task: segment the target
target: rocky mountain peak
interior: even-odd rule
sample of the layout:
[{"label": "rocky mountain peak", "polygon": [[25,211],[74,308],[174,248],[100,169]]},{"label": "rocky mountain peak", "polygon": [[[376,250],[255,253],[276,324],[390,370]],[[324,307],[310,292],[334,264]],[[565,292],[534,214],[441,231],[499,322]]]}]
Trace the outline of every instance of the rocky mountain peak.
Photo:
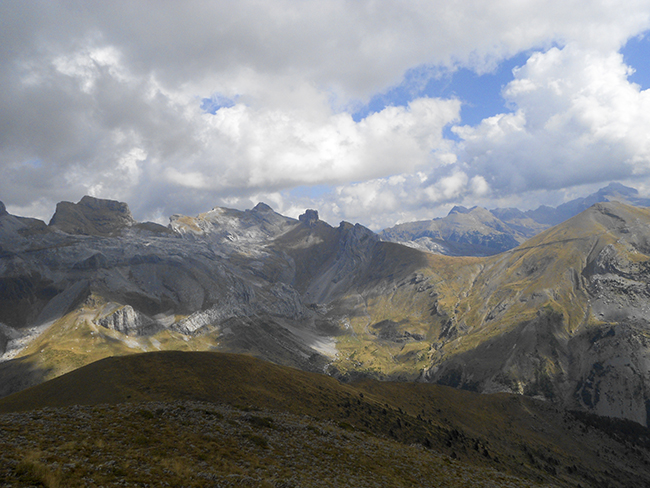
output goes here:
[{"label": "rocky mountain peak", "polygon": [[527,218],[526,214],[522,211],[516,208],[510,207],[506,208],[498,208],[490,210],[490,213],[499,219],[505,222],[517,219],[525,219]]},{"label": "rocky mountain peak", "polygon": [[[59,371],[78,360],[77,349],[88,351],[86,358],[150,348],[157,335],[166,348],[187,348],[186,342],[233,351],[252,351],[282,364],[322,370],[326,363],[334,375],[376,375],[383,378],[419,379],[480,391],[506,391],[545,398],[565,406],[648,423],[649,373],[646,334],[650,323],[648,273],[650,266],[650,211],[618,203],[600,203],[569,222],[541,233],[524,245],[509,251],[522,237],[480,206],[447,218],[401,225],[392,232],[395,237],[414,235],[425,245],[453,242],[444,252],[485,256],[501,250],[501,256],[465,259],[432,256],[384,241],[364,226],[343,221],[336,229],[320,219],[317,210],[307,209],[299,221],[276,213],[263,203],[248,211],[217,207],[196,217],[173,216],[169,234],[154,227],[155,236],[138,230],[125,203],[84,197],[79,203],[60,202],[50,226],[9,215],[1,218],[0,323],[0,352],[33,357],[57,344],[75,344],[68,356],[53,355],[41,367]],[[0,396],[16,387],[8,372],[0,370]],[[40,335],[23,351],[21,338],[32,332]],[[19,379],[25,373],[19,363],[10,363]],[[92,312],[92,323],[81,320]]]},{"label": "rocky mountain peak", "polygon": [[318,210],[307,209],[304,214],[299,216],[299,221],[312,228],[319,220]]},{"label": "rocky mountain peak", "polygon": [[610,195],[616,193],[623,195],[630,196],[636,196],[640,193],[635,188],[629,187],[617,182],[612,182],[605,187],[599,190],[597,193],[598,194]]},{"label": "rocky mountain peak", "polygon": [[0,201],[0,216],[3,216],[8,214],[8,213],[5,206],[3,202]]},{"label": "rocky mountain peak", "polygon": [[273,212],[273,208],[268,205],[262,202],[259,202],[252,210],[252,211],[259,212]]},{"label": "rocky mountain peak", "polygon": [[466,215],[476,218],[479,218],[486,221],[492,220],[495,217],[486,208],[477,206],[473,206],[475,207],[470,208]]},{"label": "rocky mountain peak", "polygon": [[105,236],[113,235],[125,227],[129,227],[136,223],[132,216],[127,204],[119,201],[99,199],[85,195],[77,204],[69,202],[61,202],[57,204],[55,213],[51,220],[49,225],[70,234]]},{"label": "rocky mountain peak", "polygon": [[472,210],[463,206],[457,205],[456,205],[449,211],[448,216],[455,214],[466,214],[470,212]]}]

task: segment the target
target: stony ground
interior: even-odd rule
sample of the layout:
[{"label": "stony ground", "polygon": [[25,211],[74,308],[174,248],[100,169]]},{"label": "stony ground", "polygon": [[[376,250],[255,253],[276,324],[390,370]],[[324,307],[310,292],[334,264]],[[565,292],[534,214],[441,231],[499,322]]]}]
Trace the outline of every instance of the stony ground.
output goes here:
[{"label": "stony ground", "polygon": [[51,408],[29,412],[0,415],[0,486],[91,487],[127,486],[212,487],[246,486],[286,488],[295,487],[398,487],[402,486],[443,487],[526,487],[538,485],[491,470],[466,465],[418,445],[409,446],[354,430],[350,425],[319,421],[295,415],[193,402],[171,402]]}]

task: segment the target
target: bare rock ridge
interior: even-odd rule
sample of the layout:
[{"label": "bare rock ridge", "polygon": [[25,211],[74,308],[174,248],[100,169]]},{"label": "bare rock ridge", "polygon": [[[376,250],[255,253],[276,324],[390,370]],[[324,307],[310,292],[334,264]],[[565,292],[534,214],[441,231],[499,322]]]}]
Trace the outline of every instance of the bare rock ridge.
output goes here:
[{"label": "bare rock ridge", "polygon": [[299,216],[299,221],[310,227],[314,227],[315,223],[319,221],[319,216],[317,210],[307,209],[305,213]]},{"label": "bare rock ridge", "polygon": [[[62,330],[80,322],[90,328],[84,337],[97,337],[114,354],[159,348],[162,341],[172,348],[181,346],[191,337],[199,348],[218,346],[226,350],[252,353],[281,364],[321,371],[333,350],[332,333],[338,326],[323,318],[298,290],[319,278],[311,275],[303,285],[299,270],[310,266],[302,263],[301,250],[310,253],[315,245],[326,257],[318,273],[330,276],[338,286],[317,286],[319,296],[329,300],[346,291],[345,285],[354,280],[359,262],[368,260],[362,247],[372,232],[360,226],[343,225],[338,230],[319,220],[316,212],[310,213],[309,225],[281,215],[265,204],[243,211],[218,207],[196,217],[172,216],[169,227],[136,223],[125,203],[84,197],[78,204],[60,202],[50,224],[42,235],[27,237],[12,231],[24,225],[20,218],[7,215],[0,217],[0,225],[11,224],[11,239],[3,239],[1,244],[6,252],[0,264],[0,322],[4,327],[0,340],[8,370],[15,355],[31,353],[24,346],[34,339],[36,348],[45,327],[52,331],[61,328],[62,340],[70,335]],[[6,394],[15,382],[7,381],[0,388],[0,394]],[[86,362],[95,356],[95,347],[89,347]],[[52,372],[68,367],[58,363],[52,365]],[[274,246],[283,238],[286,245]],[[320,235],[327,240],[325,247]]]},{"label": "bare rock ridge", "polygon": [[[598,203],[566,222],[546,230],[510,250],[484,257],[443,256],[384,241],[364,226],[341,222],[336,228],[319,219],[317,211],[309,209],[298,219],[282,216],[263,202],[245,211],[216,207],[195,217],[172,215],[168,228],[136,224],[125,204],[87,197],[77,204],[59,204],[51,226],[5,213],[0,218],[0,396],[106,356],[161,349],[216,350],[251,354],[277,363],[330,374],[345,379],[364,377],[435,382],[480,392],[510,392],[542,398],[562,406],[648,423],[650,396],[650,291],[650,210],[615,202]],[[486,209],[456,209],[444,223],[426,231],[443,237],[462,236],[475,248],[500,239],[521,238]],[[467,222],[476,227],[477,234],[467,233]],[[523,218],[516,211],[507,211],[514,218]]]},{"label": "bare rock ridge", "polygon": [[448,255],[463,256],[487,256],[511,249],[548,228],[561,223],[585,210],[596,203],[617,201],[637,206],[650,206],[650,199],[639,197],[637,190],[618,183],[611,184],[586,197],[576,199],[556,207],[542,206],[534,210],[522,211],[515,208],[499,208],[488,210],[478,207],[467,208],[462,206],[454,206],[446,217],[431,220],[401,224],[384,230],[380,234],[381,238],[388,241],[397,242],[425,251]]},{"label": "bare rock ridge", "polygon": [[126,305],[111,313],[98,321],[98,324],[108,329],[114,330],[127,335],[146,335],[156,331],[156,322],[147,316],[136,311],[130,305]]},{"label": "bare rock ridge", "polygon": [[4,204],[0,201],[0,254],[4,248],[11,247],[11,243],[15,242],[31,235],[41,234],[48,231],[46,224],[42,221],[37,219],[14,216],[8,213]]},{"label": "bare rock ridge", "polygon": [[70,234],[104,236],[114,235],[121,230],[132,226],[135,222],[126,203],[110,200],[99,199],[88,196],[84,196],[77,204],[69,202],[61,202],[57,204],[56,211],[48,225]]}]

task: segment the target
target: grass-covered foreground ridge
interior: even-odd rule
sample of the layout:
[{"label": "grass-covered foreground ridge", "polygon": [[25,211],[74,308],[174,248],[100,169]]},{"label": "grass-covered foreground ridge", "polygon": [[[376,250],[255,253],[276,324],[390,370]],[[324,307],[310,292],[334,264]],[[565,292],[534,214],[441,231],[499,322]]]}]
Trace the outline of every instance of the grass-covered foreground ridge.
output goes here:
[{"label": "grass-covered foreground ridge", "polygon": [[276,365],[237,354],[169,351],[108,358],[0,400],[0,479],[8,480],[4,486],[166,486],[304,486],[512,486],[621,487],[650,485],[650,431],[636,423],[568,413],[548,403],[509,394],[482,395],[433,384],[366,381],[344,384],[331,377]]},{"label": "grass-covered foreground ridge", "polygon": [[0,476],[5,482],[3,486],[75,487],[80,486],[159,486],[182,487],[228,486],[281,487],[354,486],[360,487],[423,486],[529,487],[537,485],[490,468],[469,465],[418,445],[407,446],[394,440],[378,437],[343,424],[285,413],[202,403],[177,401],[130,404],[49,408],[25,413],[3,414],[0,418],[3,439],[0,443]]}]

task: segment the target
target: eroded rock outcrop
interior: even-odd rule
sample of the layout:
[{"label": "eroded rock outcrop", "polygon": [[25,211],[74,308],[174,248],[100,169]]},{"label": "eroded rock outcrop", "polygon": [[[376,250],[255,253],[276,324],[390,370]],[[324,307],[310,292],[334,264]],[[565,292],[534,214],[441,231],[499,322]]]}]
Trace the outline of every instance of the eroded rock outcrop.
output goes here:
[{"label": "eroded rock outcrop", "polygon": [[136,224],[126,203],[110,200],[99,199],[85,195],[77,204],[69,202],[61,202],[57,204],[56,211],[48,225],[70,234],[102,236],[111,236],[126,228]]},{"label": "eroded rock outcrop", "polygon": [[319,220],[319,216],[318,211],[311,209],[307,209],[304,214],[299,215],[299,221],[308,226],[309,227],[313,227]]},{"label": "eroded rock outcrop", "polygon": [[0,201],[0,252],[4,249],[10,249],[13,247],[22,247],[27,244],[26,239],[30,237],[47,233],[49,229],[43,221],[32,218],[18,217],[8,213],[4,204]]},{"label": "eroded rock outcrop", "polygon": [[117,331],[127,335],[147,335],[156,332],[159,328],[155,320],[137,311],[129,305],[125,305],[111,313],[103,318],[98,320],[98,324],[105,328]]}]

